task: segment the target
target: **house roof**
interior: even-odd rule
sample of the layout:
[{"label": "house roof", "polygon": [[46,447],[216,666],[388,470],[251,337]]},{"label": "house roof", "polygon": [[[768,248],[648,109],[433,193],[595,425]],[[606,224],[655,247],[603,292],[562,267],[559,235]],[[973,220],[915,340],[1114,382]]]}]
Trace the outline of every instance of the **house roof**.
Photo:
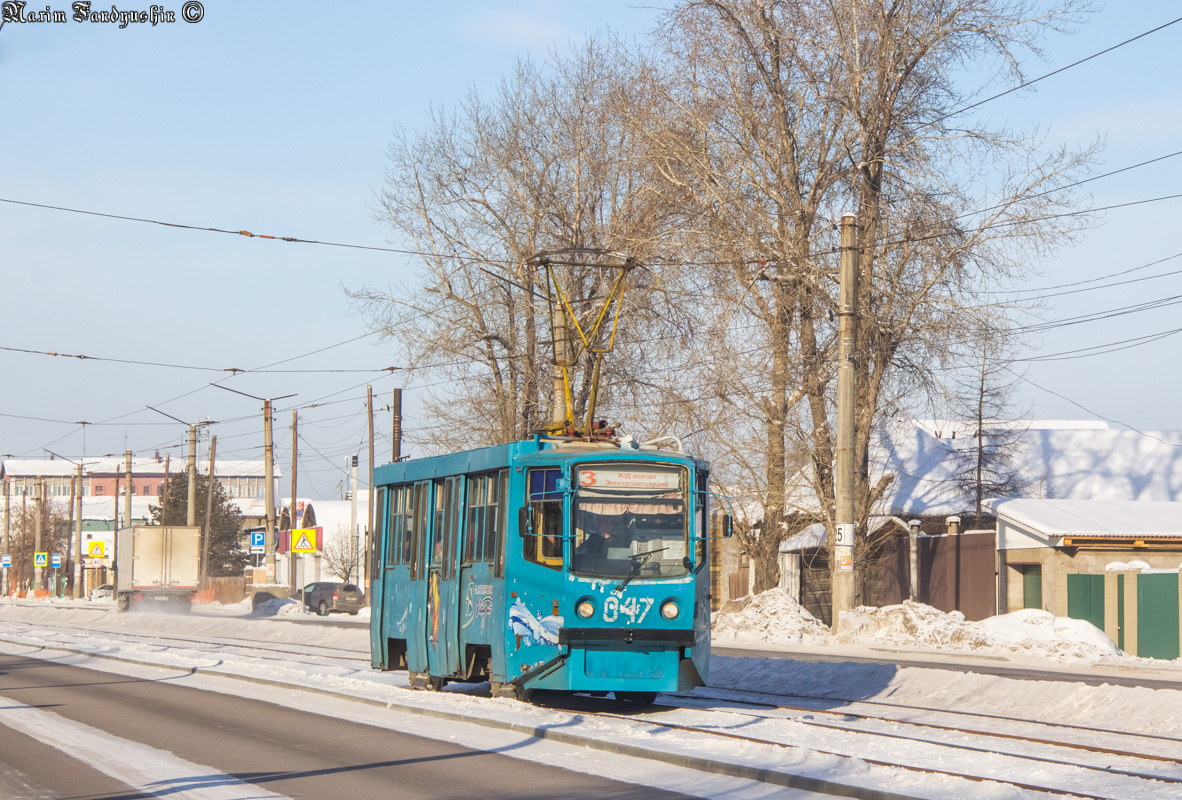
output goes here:
[{"label": "house roof", "polygon": [[1009,498],[990,501],[989,506],[1001,521],[1013,523],[1048,536],[1084,538],[1091,537],[1182,538],[1182,502],[1131,500],[1089,500]]},{"label": "house roof", "polygon": [[[1139,431],[1088,427],[1039,427],[1034,423],[1018,433],[1011,463],[1024,486],[1024,496],[1077,500],[1150,501],[1164,502],[1182,500],[1182,431]],[[967,504],[958,479],[958,455],[975,446],[970,436],[936,438],[919,426],[908,430],[897,428],[881,432],[871,457],[876,477],[889,470],[897,476],[883,498],[882,511],[895,514],[955,514],[965,511]]]},{"label": "house roof", "polygon": [[[0,466],[0,476],[11,477],[68,477],[76,473],[76,464],[67,459],[6,459]],[[220,459],[215,462],[215,472],[218,477],[265,477],[265,462],[261,460],[240,460]],[[126,460],[122,457],[100,457],[82,459],[85,475],[106,475],[123,474]],[[159,477],[164,476],[164,463],[153,458],[132,458],[132,475]],[[185,471],[184,459],[170,459],[170,472],[175,473]],[[197,470],[203,474],[208,471],[208,462],[198,459]],[[274,466],[274,476],[278,478],[283,474],[279,465]]]}]

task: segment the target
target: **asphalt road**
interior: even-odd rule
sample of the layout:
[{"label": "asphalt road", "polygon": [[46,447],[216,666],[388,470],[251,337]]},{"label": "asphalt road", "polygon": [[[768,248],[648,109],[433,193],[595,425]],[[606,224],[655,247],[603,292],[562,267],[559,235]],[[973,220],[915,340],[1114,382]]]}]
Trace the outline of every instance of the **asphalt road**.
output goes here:
[{"label": "asphalt road", "polygon": [[119,800],[160,797],[172,800],[240,800],[281,796],[319,800],[451,798],[594,798],[598,800],[684,797],[679,794],[624,783],[376,727],[321,716],[268,703],[174,685],[168,679],[150,680],[106,673],[24,657],[0,654],[0,798],[7,800]]}]

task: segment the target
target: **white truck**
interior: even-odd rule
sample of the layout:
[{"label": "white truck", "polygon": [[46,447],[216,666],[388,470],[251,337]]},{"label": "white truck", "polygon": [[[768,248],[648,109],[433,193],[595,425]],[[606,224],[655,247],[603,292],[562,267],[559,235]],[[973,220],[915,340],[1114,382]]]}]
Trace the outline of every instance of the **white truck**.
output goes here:
[{"label": "white truck", "polygon": [[138,606],[143,609],[177,607],[187,610],[199,587],[200,555],[200,528],[184,526],[137,526],[118,530],[118,547],[116,559],[116,608],[124,612]]}]

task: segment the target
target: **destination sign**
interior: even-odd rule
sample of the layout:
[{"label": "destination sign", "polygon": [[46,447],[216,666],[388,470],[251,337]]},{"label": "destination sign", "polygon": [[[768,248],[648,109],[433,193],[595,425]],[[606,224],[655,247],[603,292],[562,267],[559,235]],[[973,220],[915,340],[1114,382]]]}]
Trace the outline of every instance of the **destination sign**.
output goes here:
[{"label": "destination sign", "polygon": [[647,491],[675,490],[679,488],[680,470],[644,470],[597,467],[592,469],[583,469],[579,471],[579,487],[589,490],[624,490],[629,489]]}]

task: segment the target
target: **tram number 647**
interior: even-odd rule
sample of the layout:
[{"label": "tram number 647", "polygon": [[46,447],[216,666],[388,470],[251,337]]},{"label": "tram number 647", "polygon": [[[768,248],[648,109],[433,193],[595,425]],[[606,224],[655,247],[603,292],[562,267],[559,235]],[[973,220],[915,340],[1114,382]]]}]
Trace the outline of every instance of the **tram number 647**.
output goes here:
[{"label": "tram number 647", "polygon": [[609,596],[604,601],[603,616],[604,622],[615,622],[621,614],[627,618],[631,624],[642,623],[654,604],[654,600],[650,598],[629,597],[621,604],[619,597]]}]

